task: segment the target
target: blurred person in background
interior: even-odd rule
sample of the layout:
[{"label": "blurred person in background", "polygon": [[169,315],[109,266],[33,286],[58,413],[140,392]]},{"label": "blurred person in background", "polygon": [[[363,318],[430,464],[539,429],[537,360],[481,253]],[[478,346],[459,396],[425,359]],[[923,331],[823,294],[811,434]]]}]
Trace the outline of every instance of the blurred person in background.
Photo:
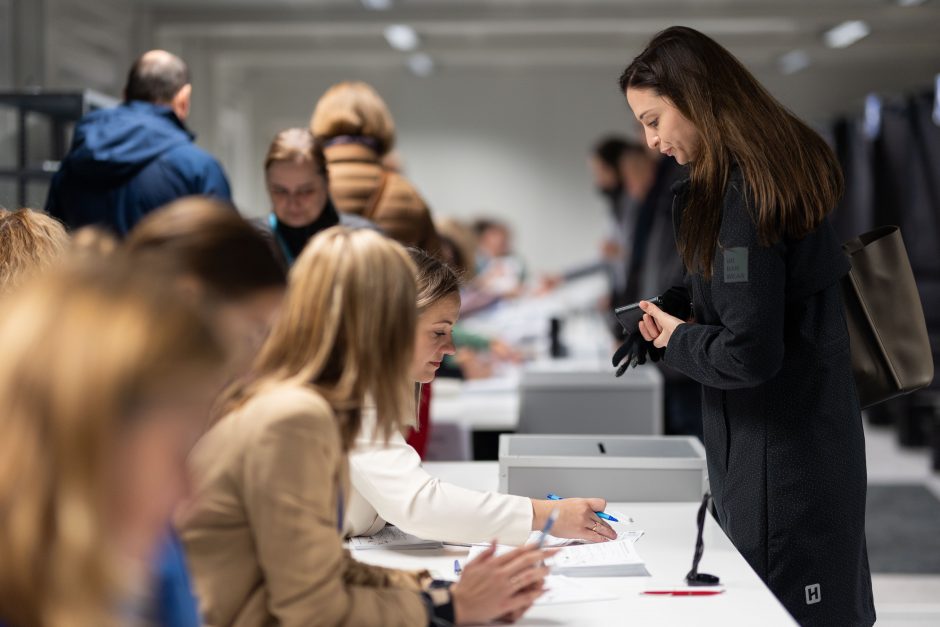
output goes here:
[{"label": "blurred person in background", "polygon": [[61,223],[46,214],[28,209],[10,211],[0,208],[0,296],[13,291],[53,265],[69,247],[69,237]]},{"label": "blurred person in background", "polygon": [[[494,373],[494,365],[501,363],[518,363],[523,359],[520,351],[497,337],[487,337],[467,331],[458,322],[452,330],[453,340],[457,351],[455,355],[445,355],[438,376],[471,379],[490,378]],[[476,238],[471,227],[455,218],[441,218],[436,224],[441,240],[441,258],[456,274],[460,281],[461,313],[469,313],[496,301],[492,295],[482,292],[473,285],[476,269]]]},{"label": "blurred person in background", "polygon": [[275,248],[286,267],[291,266],[308,241],[319,232],[338,224],[352,228],[376,228],[373,223],[352,213],[339,213],[334,205],[330,195],[329,177],[323,153],[308,129],[300,128],[289,128],[279,132],[271,142],[264,163],[265,181],[272,209],[264,223],[276,242]]},{"label": "blurred person in background", "polygon": [[[286,281],[284,271],[261,234],[228,205],[202,197],[189,197],[177,201],[148,215],[134,230],[126,241],[125,247],[138,267],[159,269],[171,279],[182,296],[201,306],[210,323],[226,350],[226,362],[219,370],[220,379],[228,383],[245,376],[279,312]],[[156,564],[159,616],[162,627],[198,627],[200,620],[185,556],[177,534],[169,528]],[[209,424],[204,420],[199,426],[201,432]]]},{"label": "blurred person in background", "polygon": [[[631,303],[643,298],[652,298],[673,286],[683,286],[685,271],[675,240],[672,212],[674,193],[672,188],[687,172],[673,160],[641,146],[624,151],[621,161],[625,192],[636,209],[636,219],[629,263],[626,267],[627,283],[624,292],[624,300]],[[671,435],[694,435],[702,439],[701,386],[695,381],[660,361],[656,364],[663,375],[665,433]],[[617,332],[623,331],[618,323]]]},{"label": "blurred person in background", "polygon": [[601,138],[594,146],[589,159],[590,170],[595,188],[607,203],[609,211],[608,220],[608,233],[601,245],[601,259],[608,273],[611,285],[611,303],[620,302],[620,295],[626,287],[626,267],[629,244],[627,237],[629,226],[625,221],[625,186],[621,169],[621,158],[627,149],[629,142],[625,137],[612,135]]},{"label": "blurred person in background", "polygon": [[207,195],[228,201],[231,197],[229,185],[222,168],[216,159],[194,144],[194,136],[185,126],[191,107],[192,87],[189,70],[181,58],[162,50],[150,50],[137,59],[130,70],[124,90],[124,103],[114,108],[96,110],[83,117],[76,125],[71,148],[52,180],[45,209],[72,229],[88,225],[102,225],[122,238],[149,212],[180,197],[191,195]]},{"label": "blurred person in background", "polygon": [[479,218],[472,223],[477,245],[474,284],[479,290],[498,298],[515,298],[523,293],[526,277],[526,267],[522,259],[513,252],[512,233],[508,225],[498,220],[487,218]]},{"label": "blurred person in background", "polygon": [[86,226],[72,232],[71,237],[70,259],[93,259],[107,256],[119,249],[120,242],[111,232],[103,228],[95,226]]},{"label": "blurred person in background", "polygon": [[0,302],[0,502],[0,623],[10,627],[50,627],[78,625],[138,625],[158,623],[150,569],[174,507],[188,492],[185,458],[203,426],[219,382],[215,376],[223,354],[212,333],[195,309],[169,289],[167,281],[154,272],[142,272],[126,258],[112,258],[107,262],[82,261],[35,279]]},{"label": "blurred person in background", "polygon": [[126,242],[126,248],[141,267],[156,267],[176,278],[180,288],[189,294],[207,310],[214,329],[221,337],[227,352],[226,379],[233,380],[245,375],[278,314],[286,285],[286,275],[263,236],[228,204],[202,197],[191,197],[178,200],[148,216],[132,232]]},{"label": "blurred person in background", "polygon": [[435,255],[439,253],[440,242],[428,206],[412,184],[402,175],[383,166],[382,159],[393,149],[395,141],[395,124],[386,104],[372,87],[362,82],[342,82],[329,88],[318,101],[310,120],[310,130],[323,149],[329,174],[330,194],[339,212],[353,214],[374,222],[388,236],[406,246],[414,246]]}]

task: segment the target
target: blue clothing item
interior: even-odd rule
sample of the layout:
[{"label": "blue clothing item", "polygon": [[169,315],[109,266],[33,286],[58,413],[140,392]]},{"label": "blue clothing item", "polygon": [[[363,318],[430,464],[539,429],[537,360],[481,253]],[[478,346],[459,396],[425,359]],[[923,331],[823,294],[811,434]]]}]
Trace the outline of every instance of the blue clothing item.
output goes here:
[{"label": "blue clothing item", "polygon": [[72,229],[92,224],[107,226],[123,237],[146,213],[181,197],[191,195],[208,195],[227,201],[231,199],[230,187],[221,166],[213,157],[193,143],[194,138],[169,107],[133,100],[116,107],[91,112],[77,123],[71,148],[52,180],[45,210]]},{"label": "blue clothing item", "polygon": [[[154,568],[154,605],[147,610],[148,617],[145,622],[150,622],[150,612],[154,611],[152,623],[163,627],[201,627],[198,609],[198,604],[193,592],[184,550],[178,535],[170,528],[159,550]],[[135,622],[141,618],[138,614],[139,608],[125,608],[127,614],[134,617]],[[0,627],[5,627],[6,623],[0,620]]]},{"label": "blue clothing item", "polygon": [[201,623],[199,618],[197,601],[192,590],[190,577],[185,558],[185,552],[178,536],[174,531],[170,530],[160,550],[156,567],[156,603],[157,623],[163,627],[199,627]]}]

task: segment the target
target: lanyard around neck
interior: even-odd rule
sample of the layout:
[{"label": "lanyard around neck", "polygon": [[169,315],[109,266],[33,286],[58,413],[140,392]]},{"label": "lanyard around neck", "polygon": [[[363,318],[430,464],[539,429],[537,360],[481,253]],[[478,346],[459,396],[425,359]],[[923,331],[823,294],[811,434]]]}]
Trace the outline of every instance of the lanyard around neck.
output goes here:
[{"label": "lanyard around neck", "polygon": [[279,245],[281,250],[284,255],[288,266],[292,266],[295,260],[295,258],[290,249],[278,230],[278,221],[274,212],[270,212],[268,218],[268,222],[275,238]]}]

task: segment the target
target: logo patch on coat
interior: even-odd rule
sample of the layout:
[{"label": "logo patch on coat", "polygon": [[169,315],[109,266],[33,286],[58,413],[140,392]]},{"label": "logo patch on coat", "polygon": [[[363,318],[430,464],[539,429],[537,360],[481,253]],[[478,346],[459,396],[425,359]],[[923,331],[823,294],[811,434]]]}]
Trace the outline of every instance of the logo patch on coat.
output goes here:
[{"label": "logo patch on coat", "polygon": [[817,582],[816,584],[812,584],[805,587],[805,596],[807,605],[813,605],[821,602],[821,586]]},{"label": "logo patch on coat", "polygon": [[724,283],[739,283],[748,282],[748,247],[732,247],[724,250]]}]

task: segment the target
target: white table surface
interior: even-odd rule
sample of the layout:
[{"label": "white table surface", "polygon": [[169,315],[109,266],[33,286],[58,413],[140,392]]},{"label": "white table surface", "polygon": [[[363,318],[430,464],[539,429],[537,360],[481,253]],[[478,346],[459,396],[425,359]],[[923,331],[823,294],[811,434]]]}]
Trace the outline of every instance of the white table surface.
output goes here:
[{"label": "white table surface", "polygon": [[[711,516],[707,517],[704,536],[705,548],[700,570],[720,576],[725,589],[723,594],[710,597],[649,597],[640,594],[644,590],[683,587],[683,579],[690,567],[695,542],[697,503],[613,503],[608,507],[625,513],[636,519],[633,528],[645,530],[645,534],[635,546],[646,563],[652,577],[577,578],[583,582],[616,596],[615,600],[540,606],[533,607],[517,625],[579,625],[595,627],[616,625],[643,626],[748,626],[771,627],[796,624],[729,541]],[[376,550],[355,552],[356,558],[369,563],[408,569],[426,569],[440,573],[452,572],[454,559],[465,560],[466,548],[446,546],[441,549],[409,551]],[[430,473],[464,487],[495,491],[499,466],[496,462],[438,462],[425,464]]]}]

